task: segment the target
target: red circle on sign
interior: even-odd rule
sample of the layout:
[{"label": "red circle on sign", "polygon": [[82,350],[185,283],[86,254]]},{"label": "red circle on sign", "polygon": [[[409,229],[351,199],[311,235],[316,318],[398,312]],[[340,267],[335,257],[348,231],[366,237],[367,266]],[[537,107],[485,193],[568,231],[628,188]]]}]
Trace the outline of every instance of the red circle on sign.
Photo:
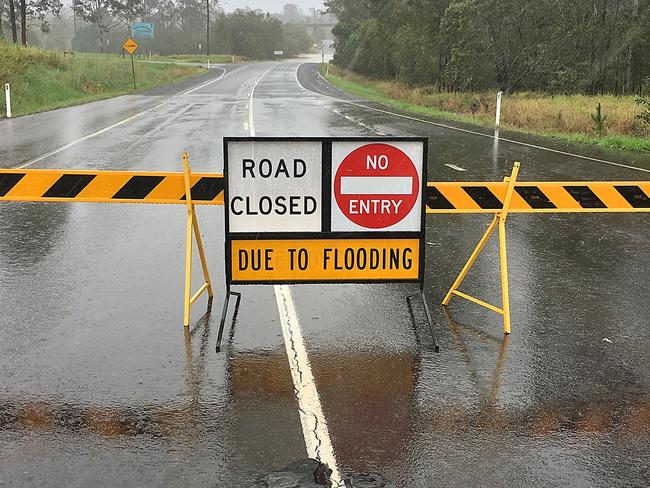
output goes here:
[{"label": "red circle on sign", "polygon": [[400,222],[410,213],[417,202],[420,190],[419,175],[413,162],[403,151],[389,144],[374,143],[357,148],[344,158],[337,171],[334,180],[334,193],[339,209],[352,222],[362,227],[374,229],[388,228]]}]

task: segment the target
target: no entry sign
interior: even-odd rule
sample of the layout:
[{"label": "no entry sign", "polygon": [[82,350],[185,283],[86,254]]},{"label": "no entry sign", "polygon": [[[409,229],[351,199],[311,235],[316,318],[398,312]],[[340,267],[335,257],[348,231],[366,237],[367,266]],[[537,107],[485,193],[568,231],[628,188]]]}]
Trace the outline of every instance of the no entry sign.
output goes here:
[{"label": "no entry sign", "polygon": [[224,143],[226,188],[226,271],[228,284],[360,282],[422,282],[424,265],[424,224],[423,191],[426,178],[426,140],[410,138],[353,139],[311,138],[226,138]]},{"label": "no entry sign", "polygon": [[335,175],[333,181],[334,206],[332,212],[334,230],[375,230],[379,231],[396,230],[419,231],[421,222],[421,199],[422,163],[423,157],[421,145],[412,142],[374,143],[351,143],[342,145],[333,159]]}]

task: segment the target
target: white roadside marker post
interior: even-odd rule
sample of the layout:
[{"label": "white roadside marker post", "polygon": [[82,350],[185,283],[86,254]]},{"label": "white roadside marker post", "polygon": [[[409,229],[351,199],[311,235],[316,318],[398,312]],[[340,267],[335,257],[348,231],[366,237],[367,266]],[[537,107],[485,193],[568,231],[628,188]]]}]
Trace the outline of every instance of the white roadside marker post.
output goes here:
[{"label": "white roadside marker post", "polygon": [[6,117],[11,119],[12,115],[11,106],[10,85],[9,83],[5,83],[5,89],[6,109]]},{"label": "white roadside marker post", "polygon": [[495,127],[497,128],[500,126],[501,110],[502,93],[500,90],[497,94],[496,108],[496,112]]}]

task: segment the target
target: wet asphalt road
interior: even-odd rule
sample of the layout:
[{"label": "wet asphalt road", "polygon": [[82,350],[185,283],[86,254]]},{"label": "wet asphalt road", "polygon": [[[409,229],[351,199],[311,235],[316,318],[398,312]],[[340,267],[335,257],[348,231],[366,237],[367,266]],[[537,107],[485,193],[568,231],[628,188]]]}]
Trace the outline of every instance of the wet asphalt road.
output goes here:
[{"label": "wet asphalt road", "polygon": [[[513,334],[504,340],[499,317],[468,303],[453,301],[448,313],[437,306],[490,220],[484,216],[427,216],[427,292],[442,352],[433,354],[421,304],[414,303],[415,326],[404,298],[411,285],[303,286],[291,288],[340,470],[344,473],[378,471],[399,486],[648,486],[650,447],[650,227],[647,215],[512,215],[507,222]],[[272,287],[245,287],[235,329],[226,337],[224,353],[213,353],[222,299],[216,297],[213,312],[204,316],[205,299],[194,306],[191,334],[181,328],[185,208],[172,206],[7,203],[0,208],[0,486],[249,486],[256,476],[305,457],[305,445]],[[189,151],[194,171],[222,171],[222,136],[248,136],[249,95],[254,84],[254,122],[257,136],[429,136],[429,180],[502,180],[516,159],[522,162],[520,180],[648,180],[650,173],[549,151],[459,131],[387,113],[397,111],[354,99],[325,84],[312,65],[287,62],[229,66],[175,87],[0,122],[0,166],[44,168],[181,170],[180,152]],[[471,272],[464,290],[499,304],[498,252],[493,242]],[[223,278],[223,208],[198,210],[214,282]],[[552,148],[628,165],[650,168],[650,158],[555,143]],[[128,118],[132,119],[41,159],[43,155]],[[537,145],[542,141],[500,134]]]}]

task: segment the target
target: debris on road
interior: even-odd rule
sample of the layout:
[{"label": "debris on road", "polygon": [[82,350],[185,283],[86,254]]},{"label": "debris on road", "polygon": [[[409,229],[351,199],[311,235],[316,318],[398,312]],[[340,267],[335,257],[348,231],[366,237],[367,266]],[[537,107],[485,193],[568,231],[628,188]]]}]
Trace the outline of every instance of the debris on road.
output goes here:
[{"label": "debris on road", "polygon": [[257,486],[265,488],[303,488],[332,487],[332,483],[330,480],[331,471],[326,464],[320,462],[314,459],[303,459],[292,463],[284,469],[263,476]]}]

